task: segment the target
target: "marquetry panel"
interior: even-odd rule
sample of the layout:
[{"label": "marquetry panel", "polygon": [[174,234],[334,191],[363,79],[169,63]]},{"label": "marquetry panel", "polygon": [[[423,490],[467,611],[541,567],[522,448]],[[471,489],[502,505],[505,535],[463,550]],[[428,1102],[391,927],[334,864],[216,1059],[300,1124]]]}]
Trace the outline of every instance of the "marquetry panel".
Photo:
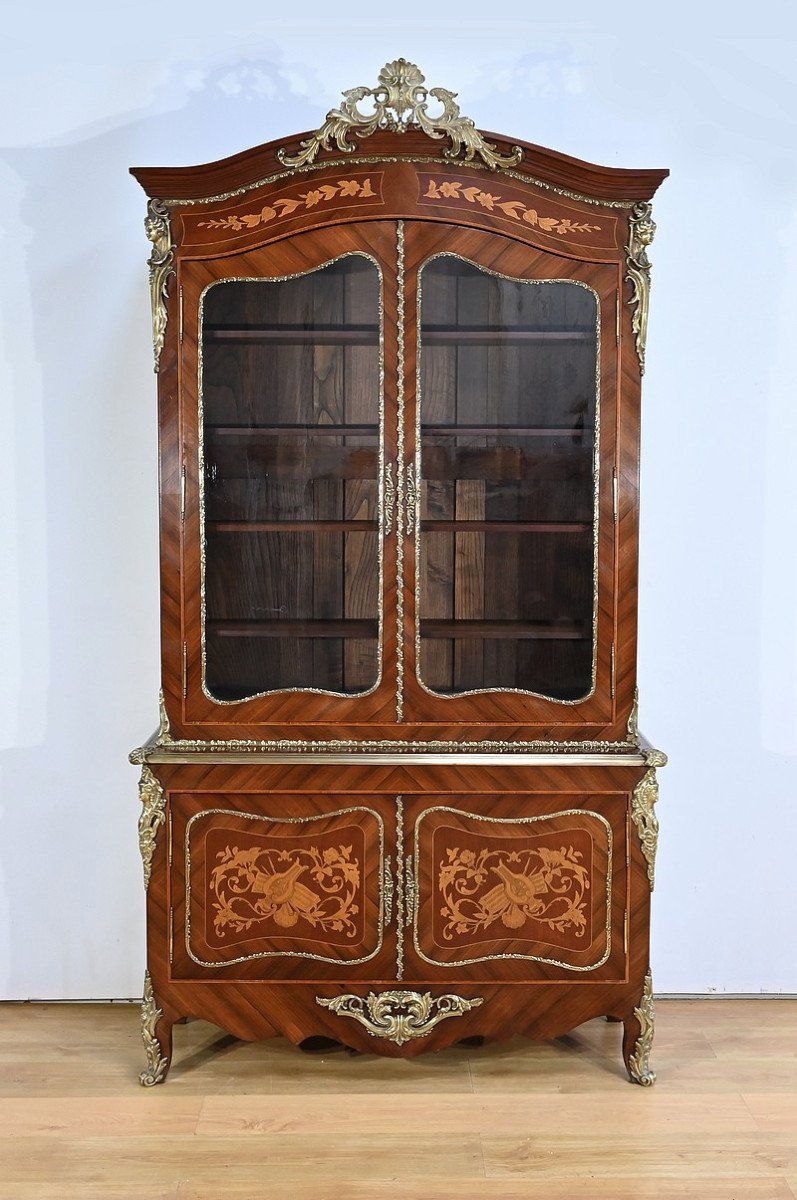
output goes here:
[{"label": "marquetry panel", "polygon": [[415,901],[412,910],[412,955],[409,970],[425,978],[510,978],[516,981],[570,976],[624,978],[628,878],[624,795],[544,794],[434,797],[412,807],[408,872]]},{"label": "marquetry panel", "polygon": [[172,888],[175,918],[173,949],[175,975],[202,978],[221,969],[240,978],[327,975],[337,967],[347,972],[367,964],[370,971],[394,962],[392,919],[393,897],[389,872],[395,825],[394,808],[386,798],[269,795],[211,794],[201,797],[180,793],[171,796]]}]

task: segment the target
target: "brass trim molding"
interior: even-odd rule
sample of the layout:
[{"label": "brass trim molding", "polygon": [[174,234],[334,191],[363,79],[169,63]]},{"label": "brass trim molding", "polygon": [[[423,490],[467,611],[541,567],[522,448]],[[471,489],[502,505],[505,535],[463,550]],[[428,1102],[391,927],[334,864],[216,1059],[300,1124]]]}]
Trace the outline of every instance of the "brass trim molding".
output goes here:
[{"label": "brass trim molding", "polygon": [[[379,73],[377,86],[373,88],[360,86],[344,91],[340,107],[329,111],[322,126],[307,139],[301,142],[298,153],[290,155],[285,148],[278,151],[278,157],[285,166],[302,167],[313,163],[321,150],[331,151],[334,143],[338,151],[348,154],[356,150],[356,143],[349,140],[351,135],[363,140],[381,129],[403,134],[410,128],[419,129],[435,141],[448,137],[450,144],[444,152],[446,158],[455,159],[461,154],[461,161],[470,162],[477,154],[490,170],[514,166],[520,162],[523,151],[516,145],[508,156],[502,156],[493,144],[486,141],[471,119],[463,116],[455,101],[457,93],[440,87],[426,89],[424,76],[418,67],[402,58],[386,63]],[[361,112],[358,105],[364,98],[372,101],[375,109],[371,114]],[[431,116],[428,111],[429,96],[442,106],[442,112]]]},{"label": "brass trim molding", "polygon": [[143,807],[138,822],[139,843],[143,866],[144,888],[147,892],[151,875],[151,866],[156,846],[158,829],[165,821],[166,798],[163,789],[149,767],[143,764],[139,784],[139,796]]},{"label": "brass trim molding", "polygon": [[163,1016],[163,1012],[156,1005],[150,974],[145,971],[141,1017],[142,1037],[147,1059],[147,1068],[139,1074],[141,1086],[150,1087],[162,1082],[168,1068],[168,1059],[163,1056],[160,1045],[156,1037],[155,1032],[158,1023]]},{"label": "brass trim molding", "polygon": [[383,902],[383,921],[386,928],[392,920],[394,904],[394,882],[392,866],[392,857],[388,855],[384,857],[382,888]]},{"label": "brass trim molding", "polygon": [[378,993],[370,992],[367,997],[345,994],[330,998],[316,997],[316,1002],[339,1016],[349,1017],[361,1023],[371,1036],[382,1038],[398,1045],[426,1036],[444,1019],[459,1016],[481,1005],[484,999],[477,997],[469,1000],[451,993],[436,997],[427,992],[423,994],[407,990],[395,990]]},{"label": "brass trim molding", "polygon": [[655,1017],[652,994],[652,976],[649,969],[645,979],[640,1005],[633,1012],[640,1025],[640,1033],[627,1065],[629,1075],[632,1081],[642,1086],[652,1086],[656,1080],[656,1073],[651,1070],[649,1060],[654,1033]]},{"label": "brass trim molding", "polygon": [[168,281],[176,274],[175,261],[175,247],[171,240],[169,208],[163,200],[155,198],[149,200],[145,222],[146,235],[154,247],[148,260],[152,317],[152,329],[155,373],[159,371],[161,354],[164,346],[167,320]]},{"label": "brass trim molding", "polygon": [[401,867],[404,844],[404,804],[403,795],[396,795],[396,978],[399,982],[403,978],[404,966],[404,941],[403,930],[405,922],[405,895],[404,876]]},{"label": "brass trim molding", "polygon": [[651,217],[652,207],[647,201],[634,204],[629,217],[629,243],[626,248],[627,258],[627,272],[625,277],[632,285],[631,303],[633,307],[632,324],[640,366],[640,373],[644,375],[649,306],[651,264],[647,254],[647,247],[652,243],[657,228]]},{"label": "brass trim molding", "polygon": [[632,819],[638,831],[641,848],[647,863],[647,870],[651,892],[655,884],[655,863],[659,831],[659,823],[654,810],[659,793],[655,767],[650,767],[633,791],[631,813]]},{"label": "brass trim molding", "polygon": [[396,485],[394,477],[394,463],[386,463],[384,469],[383,478],[382,504],[384,537],[387,538],[393,530],[393,522],[396,503]]}]

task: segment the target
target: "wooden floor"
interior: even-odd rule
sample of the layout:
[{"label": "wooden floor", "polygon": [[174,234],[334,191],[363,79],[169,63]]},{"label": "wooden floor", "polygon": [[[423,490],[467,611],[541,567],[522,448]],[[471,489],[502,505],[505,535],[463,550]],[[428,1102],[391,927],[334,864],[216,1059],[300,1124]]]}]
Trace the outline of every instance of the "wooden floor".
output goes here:
[{"label": "wooden floor", "polygon": [[136,1083],[142,1059],[137,1008],[126,1005],[0,1005],[0,1197],[4,1200],[143,1197],[206,1200],[249,1197],[275,1200],[493,1200],[540,1197],[550,1200],[671,1200],[797,1200],[797,1000],[658,1001],[654,1061],[660,1080],[652,1090],[630,1085],[619,1063],[620,1026],[596,1020],[552,1044],[522,1041],[478,1049],[459,1048],[405,1062],[339,1051],[312,1058],[281,1041],[247,1046],[200,1021],[175,1029],[175,1064],[166,1085],[146,1091]]}]

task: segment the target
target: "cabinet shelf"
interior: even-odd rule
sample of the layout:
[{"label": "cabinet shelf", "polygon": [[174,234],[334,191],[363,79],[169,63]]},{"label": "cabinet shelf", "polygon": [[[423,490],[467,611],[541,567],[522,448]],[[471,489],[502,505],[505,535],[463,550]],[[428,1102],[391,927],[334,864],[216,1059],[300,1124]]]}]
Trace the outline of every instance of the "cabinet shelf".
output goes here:
[{"label": "cabinet shelf", "polygon": [[535,533],[550,534],[579,534],[592,532],[592,524],[587,522],[536,522],[489,520],[421,520],[421,532],[467,532]]},{"label": "cabinet shelf", "polygon": [[297,345],[317,346],[322,345],[368,345],[377,346],[379,341],[379,327],[373,325],[321,326],[308,327],[297,325],[254,325],[222,326],[205,324],[203,331],[203,341],[233,344],[237,343]]},{"label": "cabinet shelf", "polygon": [[544,438],[548,437],[579,436],[594,432],[592,426],[549,427],[536,425],[441,425],[421,424],[421,434],[436,437],[441,436],[464,437],[477,436],[494,437],[511,436]]},{"label": "cabinet shelf", "polygon": [[582,624],[566,624],[504,620],[484,621],[420,619],[420,635],[422,639],[460,638],[467,639],[557,640],[584,641],[590,636],[590,631]]},{"label": "cabinet shelf", "polygon": [[493,344],[550,341],[558,342],[567,341],[586,341],[595,339],[595,329],[559,330],[532,328],[463,327],[449,326],[421,326],[421,345],[461,343],[493,345]]},{"label": "cabinet shelf", "polygon": [[221,425],[206,424],[204,429],[215,437],[233,437],[304,436],[308,437],[325,436],[377,436],[379,430],[377,424],[354,424],[337,423],[329,425],[297,424]]},{"label": "cabinet shelf", "polygon": [[208,631],[218,637],[234,638],[243,637],[278,638],[337,638],[376,639],[378,635],[378,622],[374,620],[345,619],[333,620],[309,619],[247,621],[243,620],[214,620],[207,623]]},{"label": "cabinet shelf", "polygon": [[217,520],[207,522],[207,529],[219,533],[254,533],[269,532],[292,533],[304,532],[319,533],[377,532],[378,524],[376,520],[320,520],[223,521]]}]

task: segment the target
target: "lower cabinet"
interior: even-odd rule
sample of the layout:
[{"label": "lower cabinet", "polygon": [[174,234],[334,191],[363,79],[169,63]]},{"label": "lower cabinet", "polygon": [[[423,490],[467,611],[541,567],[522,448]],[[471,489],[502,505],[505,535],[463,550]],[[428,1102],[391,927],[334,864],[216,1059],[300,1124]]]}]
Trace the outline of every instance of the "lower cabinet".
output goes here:
[{"label": "lower cabinet", "polygon": [[189,763],[144,765],[142,837],[148,892],[148,967],[144,1008],[144,1038],[150,1064],[141,1081],[153,1084],[164,1077],[171,1058],[171,1026],[186,1017],[203,1017],[242,1038],[284,1035],[297,1042],[320,1034],[364,1051],[393,1055],[415,1054],[474,1037],[559,1036],[595,1015],[613,1016],[624,1023],[624,1056],[632,1078],[648,1083],[647,1052],[652,1031],[648,945],[652,825],[640,817],[644,789],[651,821],[655,771],[640,766],[535,768],[503,766],[499,771],[404,764],[387,769],[213,765],[209,770]]}]

